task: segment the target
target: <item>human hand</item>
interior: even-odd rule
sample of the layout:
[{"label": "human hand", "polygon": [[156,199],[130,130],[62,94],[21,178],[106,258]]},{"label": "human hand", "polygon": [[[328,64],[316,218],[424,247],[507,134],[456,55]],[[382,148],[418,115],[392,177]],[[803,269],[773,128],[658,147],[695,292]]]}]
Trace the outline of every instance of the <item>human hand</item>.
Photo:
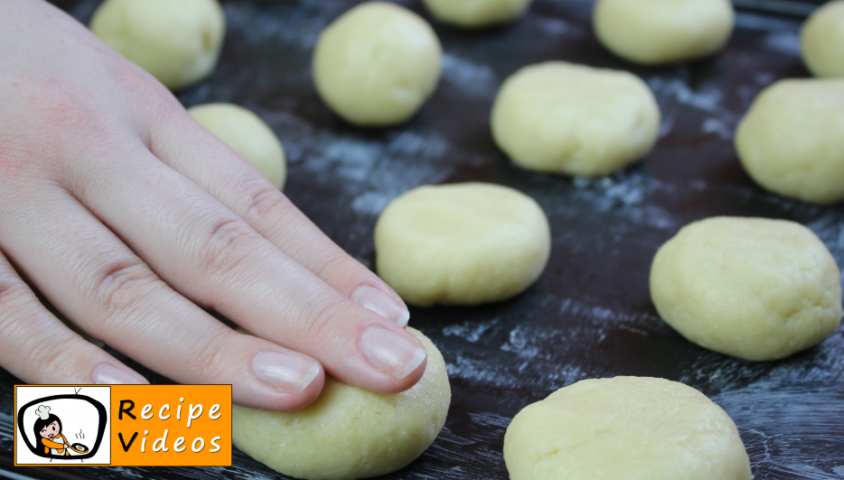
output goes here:
[{"label": "human hand", "polygon": [[[0,365],[28,383],[142,383],[142,377],[65,326],[40,303],[24,278],[76,326],[154,371],[181,383],[232,384],[234,402],[254,408],[289,410],[305,406],[320,394],[325,371],[348,383],[379,392],[397,392],[411,387],[425,372],[425,350],[414,336],[403,329],[409,316],[406,306],[384,282],[337,247],[248,163],[192,119],[174,97],[152,77],[105,46],[77,22],[44,1],[0,0],[0,106],[0,300]],[[242,335],[212,317],[204,309],[215,310],[256,335]]]}]

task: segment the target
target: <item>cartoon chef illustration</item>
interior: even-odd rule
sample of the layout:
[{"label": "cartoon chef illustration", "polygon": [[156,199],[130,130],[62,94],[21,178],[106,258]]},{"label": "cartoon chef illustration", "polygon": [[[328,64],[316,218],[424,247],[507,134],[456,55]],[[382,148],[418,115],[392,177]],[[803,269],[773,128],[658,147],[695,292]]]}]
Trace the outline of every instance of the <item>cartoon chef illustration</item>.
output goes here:
[{"label": "cartoon chef illustration", "polygon": [[51,408],[43,404],[37,408],[35,413],[39,417],[34,424],[34,430],[37,439],[39,437],[44,447],[44,453],[61,456],[70,456],[68,441],[62,433],[62,423],[58,416],[50,413]]}]

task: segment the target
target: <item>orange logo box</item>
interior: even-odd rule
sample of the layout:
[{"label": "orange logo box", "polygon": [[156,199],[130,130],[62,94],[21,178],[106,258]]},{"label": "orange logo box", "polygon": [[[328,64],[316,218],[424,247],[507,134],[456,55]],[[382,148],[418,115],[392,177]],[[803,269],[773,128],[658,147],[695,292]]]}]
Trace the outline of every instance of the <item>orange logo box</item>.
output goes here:
[{"label": "orange logo box", "polygon": [[113,385],[111,389],[111,466],[230,466],[232,451],[232,430],[231,385]]},{"label": "orange logo box", "polygon": [[232,451],[232,420],[231,385],[15,385],[15,466],[230,466]]}]

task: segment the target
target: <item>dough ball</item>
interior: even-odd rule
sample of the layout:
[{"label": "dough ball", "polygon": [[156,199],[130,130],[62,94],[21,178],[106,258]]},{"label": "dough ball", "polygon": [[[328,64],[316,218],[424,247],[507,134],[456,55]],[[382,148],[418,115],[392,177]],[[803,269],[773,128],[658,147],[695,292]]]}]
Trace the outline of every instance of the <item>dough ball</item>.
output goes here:
[{"label": "dough ball", "polygon": [[718,352],[753,361],[781,359],[819,343],[836,329],[842,317],[840,274],[835,261],[824,245],[809,229],[790,221],[747,218],[716,217],[689,224],[658,250],[651,267],[650,288],[652,299],[660,316],[681,334],[692,342]]},{"label": "dough ball", "polygon": [[170,89],[179,89],[203,79],[213,71],[218,59],[225,32],[225,17],[222,9],[216,0],[106,0],[97,10],[91,22],[91,31],[113,49],[151,74]]},{"label": "dough ball", "polygon": [[817,10],[804,25],[801,37],[801,45],[803,60],[813,75],[820,77],[844,77],[844,1],[839,0],[828,3]]},{"label": "dough ball", "polygon": [[496,98],[492,113],[492,133],[497,144],[520,166],[534,170],[571,175],[596,176],[609,174],[634,162],[646,154],[657,140],[660,121],[660,112],[653,95],[643,81],[628,72],[594,68],[562,62],[548,62],[523,68],[506,80]]},{"label": "dough ball", "polygon": [[230,104],[209,104],[192,107],[187,111],[202,125],[228,145],[249,162],[271,182],[277,188],[281,189],[285,183],[286,175],[286,161],[282,146],[275,133],[256,115],[250,111],[238,106]]},{"label": "dough ball", "polygon": [[511,188],[484,183],[467,183],[436,186],[424,186],[411,190],[390,203],[379,218],[375,228],[376,265],[379,274],[406,302],[419,306],[430,306],[434,304],[459,305],[473,305],[504,300],[524,291],[538,278],[544,269],[550,255],[550,230],[545,214],[533,199]]},{"label": "dough ball", "polygon": [[749,111],[738,126],[735,142],[741,163],[753,179],[764,188],[781,195],[813,203],[828,204],[844,200],[844,79],[804,79],[800,80],[781,80],[766,88],[754,101]]},{"label": "dough ball", "polygon": [[428,351],[427,367],[421,380],[409,390],[396,394],[379,394],[348,385],[327,376],[322,393],[314,403],[304,409],[287,413],[258,410],[234,405],[232,429],[234,446],[280,473],[297,478],[311,480],[351,480],[383,475],[401,469],[418,457],[431,445],[443,427],[450,403],[451,395],[445,363],[438,349],[421,332],[408,328],[422,343]]},{"label": "dough ball", "polygon": [[511,480],[676,480],[748,480],[752,478],[748,457],[734,422],[721,408],[695,389],[677,382],[654,378],[632,377],[618,377],[610,379],[584,380],[556,391],[544,400],[528,406],[518,413],[507,429],[504,441],[504,458]]},{"label": "dough ball", "polygon": [[320,35],[314,54],[313,65],[314,80],[319,94],[332,110],[349,122],[363,126],[383,126],[401,123],[410,118],[432,94],[440,78],[442,50],[438,39],[432,29],[421,17],[401,6],[384,2],[368,2],[351,9],[326,28]]},{"label": "dough ball", "polygon": [[507,22],[515,19],[524,14],[532,0],[422,0],[434,17],[444,22],[464,27],[483,27]]},{"label": "dough ball", "polygon": [[714,54],[725,46],[733,29],[734,15],[732,6],[728,0],[598,0],[593,11],[593,27],[600,42],[613,53],[627,60],[646,65],[670,63],[696,59]]}]

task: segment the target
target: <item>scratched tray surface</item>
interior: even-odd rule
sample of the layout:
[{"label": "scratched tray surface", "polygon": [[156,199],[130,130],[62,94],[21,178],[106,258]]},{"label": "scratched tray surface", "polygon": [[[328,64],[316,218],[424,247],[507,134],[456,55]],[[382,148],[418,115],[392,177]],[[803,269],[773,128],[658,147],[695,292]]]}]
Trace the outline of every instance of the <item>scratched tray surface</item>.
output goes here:
[{"label": "scratched tray surface", "polygon": [[[650,263],[657,248],[687,222],[715,215],[759,216],[795,220],[815,230],[842,266],[844,262],[844,208],[810,206],[771,195],[754,186],[737,162],[731,133],[758,91],[778,78],[807,76],[799,60],[798,20],[740,12],[736,32],[722,56],[695,64],[660,68],[639,68],[611,56],[595,41],[589,22],[591,2],[536,0],[526,18],[507,27],[471,32],[434,25],[445,49],[443,79],[432,99],[414,119],[401,127],[374,131],[355,129],[336,119],[319,100],[310,82],[310,54],[321,28],[356,2],[305,0],[298,3],[225,2],[228,30],[220,65],[208,80],[178,96],[186,106],[209,102],[234,102],[258,112],[282,138],[289,161],[288,195],[327,235],[370,268],[374,259],[372,236],[377,215],[392,198],[420,184],[482,180],[511,186],[535,198],[549,216],[554,243],[548,269],[531,289],[511,301],[474,308],[412,309],[411,324],[429,336],[445,355],[454,396],[445,429],[429,450],[409,467],[386,477],[392,479],[507,479],[501,450],[505,428],[518,410],[579,379],[624,375],[653,376],[681,381],[704,392],[730,414],[739,428],[757,479],[831,479],[844,477],[844,328],[817,347],[777,363],[748,363],[710,352],[687,342],[659,319],[650,301],[647,283]],[[651,85],[663,115],[659,144],[643,162],[607,179],[592,180],[546,175],[519,169],[494,147],[487,120],[496,90],[504,78],[526,64],[556,59],[631,70]],[[277,474],[236,450],[231,468],[17,470],[20,474],[74,478],[279,478]],[[7,460],[11,454],[11,375],[2,371],[0,449]],[[63,1],[61,5],[86,23],[98,1]],[[154,383],[169,381],[138,366]],[[401,2],[425,15],[417,1]]]}]

